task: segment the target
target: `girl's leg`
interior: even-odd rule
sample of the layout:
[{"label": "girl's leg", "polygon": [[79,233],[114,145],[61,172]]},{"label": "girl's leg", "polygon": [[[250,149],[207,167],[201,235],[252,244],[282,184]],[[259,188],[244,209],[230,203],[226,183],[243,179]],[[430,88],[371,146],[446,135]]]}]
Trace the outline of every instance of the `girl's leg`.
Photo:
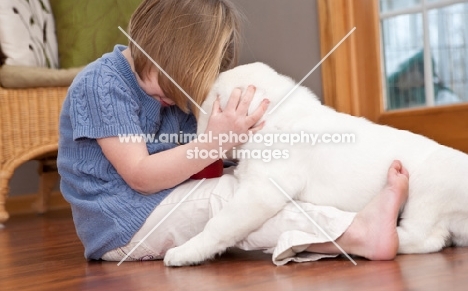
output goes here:
[{"label": "girl's leg", "polygon": [[[129,261],[162,259],[168,249],[181,245],[203,230],[211,215],[210,201],[215,200],[214,203],[218,208],[220,202],[212,196],[212,192],[222,192],[220,188],[227,189],[229,193],[222,200],[223,205],[226,202],[237,187],[237,181],[230,174],[219,178],[205,180],[199,187],[188,196],[184,202],[177,206],[180,201],[189,193],[193,190],[200,181],[196,180],[189,180],[175,188],[155,209],[146,220],[142,227],[133,237],[130,243],[124,247],[118,248],[107,253],[102,257],[103,260],[112,261],[119,261],[125,257],[136,245],[140,244],[126,260]],[[168,217],[167,215],[174,209],[174,210]],[[146,239],[145,237],[151,232],[151,233]]]},{"label": "girl's leg", "polygon": [[[339,244],[347,253],[362,256],[371,259],[389,259],[395,256],[398,245],[398,238],[396,232],[396,223],[398,211],[407,198],[408,174],[400,163],[393,163],[389,170],[387,187],[358,214],[341,211],[335,208],[298,202],[306,212],[329,236],[324,235],[296,206],[289,204],[274,217],[270,219],[259,229],[237,244],[239,248],[246,250],[262,249],[273,253],[273,259],[276,264],[283,264],[291,260],[300,261],[308,261],[326,257],[324,254],[337,255],[339,251],[329,238]],[[211,217],[221,210],[230,199],[237,189],[237,179],[228,173],[221,178],[207,180],[180,205],[133,253],[127,260],[161,259],[168,249],[182,244],[203,230],[204,226]],[[129,245],[112,251],[103,256],[104,260],[119,261],[153,229],[182,199],[188,192],[194,188],[198,181],[188,181],[175,189],[153,212],[142,227],[133,238]],[[306,257],[297,254],[305,251],[310,252]]]}]

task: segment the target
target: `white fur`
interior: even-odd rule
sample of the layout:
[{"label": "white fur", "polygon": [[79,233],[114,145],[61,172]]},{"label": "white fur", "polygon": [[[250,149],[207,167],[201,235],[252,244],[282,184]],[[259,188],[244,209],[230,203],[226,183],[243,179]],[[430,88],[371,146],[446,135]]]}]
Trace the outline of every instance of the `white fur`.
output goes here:
[{"label": "white fur", "polygon": [[[166,252],[165,265],[172,266],[196,264],[212,257],[241,240],[275,214],[285,205],[287,199],[268,179],[273,178],[292,198],[320,205],[330,205],[346,211],[358,212],[385,186],[388,167],[394,159],[400,159],[410,174],[410,189],[409,197],[397,229],[400,240],[399,253],[420,253],[435,252],[452,243],[461,246],[468,246],[468,155],[439,144],[423,136],[385,126],[374,124],[365,119],[339,113],[328,107],[322,105],[311,91],[301,86],[271,114],[265,114],[266,125],[260,133],[295,133],[303,131],[309,133],[351,133],[356,135],[356,142],[352,144],[297,144],[293,146],[278,144],[270,147],[289,150],[289,158],[265,162],[260,159],[242,159],[236,171],[240,186],[234,199],[215,217],[208,222],[204,231],[183,245]],[[236,86],[244,89],[249,85],[254,84],[258,90],[250,109],[255,109],[264,97],[270,99],[270,111],[295,85],[294,81],[277,73],[265,64],[255,63],[238,67],[221,74],[203,105],[205,111],[210,112],[214,100],[218,94],[224,107],[232,91]],[[199,122],[199,132],[204,131],[209,116],[201,114]],[[241,148],[248,149],[268,147],[255,143],[246,143]]]}]

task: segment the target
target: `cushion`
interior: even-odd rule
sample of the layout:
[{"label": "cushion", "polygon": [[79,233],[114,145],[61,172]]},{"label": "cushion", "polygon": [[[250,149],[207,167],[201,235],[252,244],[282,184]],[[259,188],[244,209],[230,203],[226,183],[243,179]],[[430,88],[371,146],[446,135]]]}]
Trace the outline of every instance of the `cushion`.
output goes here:
[{"label": "cushion", "polygon": [[3,52],[1,48],[1,45],[0,48],[0,66],[1,66],[5,63],[6,59],[6,56]]},{"label": "cushion", "polygon": [[119,25],[126,31],[131,15],[143,0],[82,0],[78,1],[50,0],[55,19],[56,28],[58,43],[60,64],[62,68],[68,68],[82,66],[88,64],[101,56],[105,53],[113,50],[114,45],[119,44],[128,44],[128,39],[118,28]]},{"label": "cushion", "polygon": [[62,69],[55,69],[35,67],[13,66],[5,65],[0,68],[0,85],[4,88],[22,88],[45,87],[65,87],[70,85],[75,77],[82,68]]},{"label": "cushion", "polygon": [[6,57],[5,63],[9,65],[32,66],[58,68],[58,54],[54,20],[50,6],[49,0],[0,0],[0,44],[2,51]]}]

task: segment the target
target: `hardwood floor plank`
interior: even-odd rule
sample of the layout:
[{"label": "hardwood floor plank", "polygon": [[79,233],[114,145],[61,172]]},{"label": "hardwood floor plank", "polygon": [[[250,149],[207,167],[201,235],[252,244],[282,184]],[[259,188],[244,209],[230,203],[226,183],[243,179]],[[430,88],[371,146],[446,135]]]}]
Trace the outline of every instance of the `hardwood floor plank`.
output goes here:
[{"label": "hardwood floor plank", "polygon": [[161,261],[141,262],[126,262],[117,267],[117,262],[85,261],[83,254],[83,248],[74,230],[70,210],[60,210],[47,213],[43,215],[29,215],[13,216],[0,231],[0,290],[156,290],[282,290],[425,290],[466,290],[468,285],[468,248],[449,248],[440,253],[419,255],[400,255],[394,261],[382,262],[373,262],[356,258],[358,265],[354,266],[345,258],[328,259],[316,262],[296,264],[277,267],[272,264],[270,255],[259,252],[246,252],[238,250],[231,250],[215,260],[196,267],[166,268]]}]

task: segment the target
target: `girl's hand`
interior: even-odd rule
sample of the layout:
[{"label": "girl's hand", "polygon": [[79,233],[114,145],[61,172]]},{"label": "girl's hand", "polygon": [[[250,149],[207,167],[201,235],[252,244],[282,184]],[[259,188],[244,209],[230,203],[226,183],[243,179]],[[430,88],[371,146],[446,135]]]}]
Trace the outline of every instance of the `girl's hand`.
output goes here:
[{"label": "girl's hand", "polygon": [[[233,90],[226,106],[223,111],[220,107],[219,97],[214,103],[210,118],[205,133],[211,132],[213,137],[218,137],[222,134],[226,134],[230,136],[234,135],[238,137],[245,134],[255,133],[264,127],[264,122],[257,124],[260,119],[262,118],[266,111],[270,102],[266,99],[264,99],[257,109],[250,115],[248,115],[248,110],[255,93],[256,88],[253,86],[249,86],[243,95],[241,89],[237,88]],[[237,145],[241,144],[238,138],[236,138],[221,145],[223,149],[228,150]]]}]

